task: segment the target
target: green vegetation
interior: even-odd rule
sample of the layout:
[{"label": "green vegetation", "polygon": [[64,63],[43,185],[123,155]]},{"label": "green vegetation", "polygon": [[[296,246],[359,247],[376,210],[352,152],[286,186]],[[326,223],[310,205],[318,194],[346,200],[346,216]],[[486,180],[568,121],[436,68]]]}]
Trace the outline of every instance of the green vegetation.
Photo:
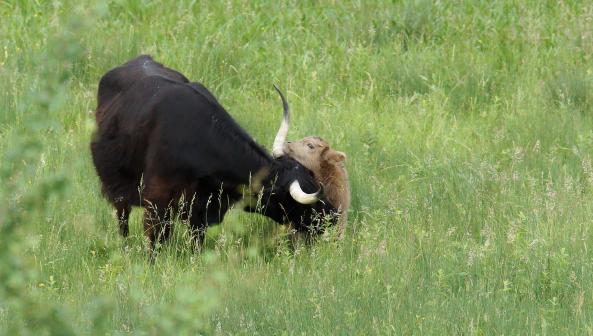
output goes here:
[{"label": "green vegetation", "polygon": [[[164,4],[140,0],[96,2],[16,0],[0,2],[0,206],[0,334],[176,334],[505,334],[593,334],[593,7],[589,2],[515,1],[384,1],[324,2],[170,1]],[[130,240],[119,238],[114,212],[101,195],[88,146],[94,126],[93,112],[98,81],[103,72],[143,52],[209,87],[227,109],[260,143],[270,145],[281,116],[281,104],[271,85],[277,82],[286,92],[293,111],[290,139],[316,133],[347,154],[354,200],[346,240],[337,243],[330,233],[311,245],[290,236],[288,230],[259,216],[233,210],[222,225],[210,230],[203,254],[190,253],[184,224],[176,225],[176,236],[150,265],[142,235],[140,210],[133,212]]]}]

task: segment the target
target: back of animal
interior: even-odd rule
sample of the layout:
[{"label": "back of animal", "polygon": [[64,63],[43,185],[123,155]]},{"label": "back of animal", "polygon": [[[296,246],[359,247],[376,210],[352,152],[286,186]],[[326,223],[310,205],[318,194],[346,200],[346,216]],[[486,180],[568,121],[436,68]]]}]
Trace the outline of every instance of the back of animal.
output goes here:
[{"label": "back of animal", "polygon": [[154,61],[149,55],[141,55],[124,64],[109,71],[101,78],[98,90],[98,103],[96,113],[97,123],[102,120],[104,110],[112,103],[113,99],[126,90],[139,80],[149,76],[161,76],[170,80],[186,83],[190,82],[184,75],[172,69],[166,67],[159,63]]}]

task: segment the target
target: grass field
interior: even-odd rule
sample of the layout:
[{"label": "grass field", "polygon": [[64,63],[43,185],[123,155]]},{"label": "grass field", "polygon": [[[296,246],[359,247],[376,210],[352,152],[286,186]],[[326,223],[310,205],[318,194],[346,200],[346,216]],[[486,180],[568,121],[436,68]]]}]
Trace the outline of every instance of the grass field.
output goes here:
[{"label": "grass field", "polygon": [[[264,335],[397,334],[540,335],[593,334],[593,4],[576,1],[325,1],[221,2],[169,1],[162,4],[138,0],[93,2],[16,0],[0,2],[0,270],[0,334],[227,334]],[[353,200],[347,237],[337,243],[330,234],[309,245],[291,237],[288,230],[260,216],[232,210],[221,225],[209,230],[204,253],[190,253],[184,224],[177,224],[175,238],[165,246],[154,264],[149,263],[142,234],[140,209],[132,213],[131,236],[126,242],[119,236],[113,210],[101,195],[89,149],[98,80],[105,71],[144,52],[210,88],[236,120],[262,144],[270,148],[281,114],[281,104],[271,85],[276,82],[285,90],[293,111],[290,139],[313,134],[324,137],[336,148],[347,153]]]}]

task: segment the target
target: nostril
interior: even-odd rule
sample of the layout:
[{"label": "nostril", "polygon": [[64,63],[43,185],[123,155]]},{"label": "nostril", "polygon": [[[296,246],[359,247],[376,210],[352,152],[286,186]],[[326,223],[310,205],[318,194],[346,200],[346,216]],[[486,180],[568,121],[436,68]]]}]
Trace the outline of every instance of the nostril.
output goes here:
[{"label": "nostril", "polygon": [[290,141],[285,142],[288,144],[289,144],[293,143]]}]

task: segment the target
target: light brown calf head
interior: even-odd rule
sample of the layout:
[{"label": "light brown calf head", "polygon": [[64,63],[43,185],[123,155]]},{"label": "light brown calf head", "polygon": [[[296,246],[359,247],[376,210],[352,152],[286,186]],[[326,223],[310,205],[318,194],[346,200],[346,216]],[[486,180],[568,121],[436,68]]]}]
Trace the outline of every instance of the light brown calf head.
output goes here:
[{"label": "light brown calf head", "polygon": [[293,158],[314,173],[319,178],[324,164],[343,166],[346,157],[345,153],[331,149],[328,143],[320,137],[314,136],[308,136],[298,141],[292,142],[286,142],[283,147],[283,152]]}]

